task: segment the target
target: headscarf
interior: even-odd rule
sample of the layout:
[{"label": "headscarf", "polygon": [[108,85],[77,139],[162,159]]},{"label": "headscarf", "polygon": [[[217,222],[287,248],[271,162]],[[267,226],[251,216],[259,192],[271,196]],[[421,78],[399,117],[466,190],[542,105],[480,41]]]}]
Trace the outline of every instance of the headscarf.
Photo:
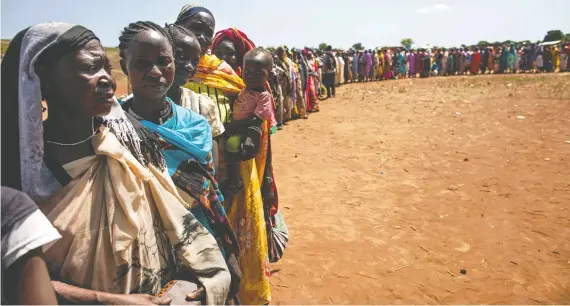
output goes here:
[{"label": "headscarf", "polygon": [[177,18],[175,24],[179,24],[183,22],[193,16],[201,12],[203,12],[207,13],[215,19],[211,11],[204,7],[199,5],[193,4],[187,4],[182,7],[182,8]]},{"label": "headscarf", "polygon": [[[79,50],[92,40],[99,40],[93,32],[81,26],[64,23],[44,23],[35,25],[18,33],[12,41],[2,62],[2,77],[5,87],[2,91],[2,128],[3,132],[2,139],[3,150],[2,161],[4,168],[2,172],[2,184],[23,191],[37,201],[47,198],[63,185],[69,182],[70,178],[60,165],[56,165],[50,156],[44,156],[42,101],[40,78],[35,71],[37,63],[51,63],[65,55]],[[120,143],[128,149],[141,164],[147,165],[149,160],[159,168],[164,168],[164,160],[157,142],[149,132],[134,119],[123,113],[117,103],[110,113],[98,120],[113,131]],[[12,131],[18,126],[18,135]]]},{"label": "headscarf", "polygon": [[246,34],[239,30],[235,28],[227,28],[229,29],[222,30],[216,33],[213,40],[211,48],[213,50],[217,49],[216,48],[222,41],[227,40],[231,41],[236,49],[236,53],[237,65],[236,73],[240,76],[242,71],[244,55],[249,51],[255,48],[255,44],[250,40]]},{"label": "headscarf", "polygon": [[[2,184],[23,191],[35,199],[47,197],[60,187],[55,175],[50,172],[44,161],[43,139],[42,100],[40,79],[35,70],[37,61],[51,62],[69,53],[77,51],[90,41],[97,38],[92,32],[81,26],[64,23],[43,23],[28,28],[18,33],[12,41],[2,62],[2,78],[3,82],[2,99],[2,144],[3,148],[2,161]],[[14,127],[18,128],[19,134],[15,136]]]}]

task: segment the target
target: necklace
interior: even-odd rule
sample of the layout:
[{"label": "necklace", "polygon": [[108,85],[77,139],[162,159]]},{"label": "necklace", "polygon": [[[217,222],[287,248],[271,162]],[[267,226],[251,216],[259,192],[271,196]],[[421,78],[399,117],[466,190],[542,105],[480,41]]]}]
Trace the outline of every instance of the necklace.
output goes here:
[{"label": "necklace", "polygon": [[[94,130],[92,135],[85,139],[81,141],[74,143],[69,144],[67,143],[62,143],[51,141],[46,140],[46,143],[49,143],[57,145],[66,146],[74,146],[85,142],[89,140],[97,134],[97,130]],[[92,128],[93,130],[94,121],[93,117],[92,120]]]}]

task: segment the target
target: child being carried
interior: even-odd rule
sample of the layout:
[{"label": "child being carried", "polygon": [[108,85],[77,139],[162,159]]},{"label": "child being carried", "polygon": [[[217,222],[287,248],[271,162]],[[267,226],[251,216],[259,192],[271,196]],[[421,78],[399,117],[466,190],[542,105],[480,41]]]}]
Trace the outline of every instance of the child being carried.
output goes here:
[{"label": "child being carried", "polygon": [[226,149],[228,160],[228,177],[227,192],[230,194],[237,192],[242,186],[239,169],[239,162],[253,158],[259,149],[259,144],[262,132],[261,126],[264,121],[268,121],[269,129],[277,125],[274,112],[274,106],[272,94],[264,87],[270,77],[273,66],[273,59],[270,52],[262,48],[255,48],[244,55],[244,65],[242,75],[246,88],[242,90],[234,104],[232,116],[232,121],[226,125],[226,132],[229,136],[227,140]]}]

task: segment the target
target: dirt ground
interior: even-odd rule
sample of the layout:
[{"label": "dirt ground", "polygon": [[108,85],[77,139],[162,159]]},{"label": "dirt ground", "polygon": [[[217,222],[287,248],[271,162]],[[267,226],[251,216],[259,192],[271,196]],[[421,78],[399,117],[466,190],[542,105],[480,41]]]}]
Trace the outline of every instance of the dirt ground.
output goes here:
[{"label": "dirt ground", "polygon": [[321,112],[291,123],[273,137],[274,161],[281,206],[291,235],[290,243],[281,262],[272,266],[273,304],[523,304],[570,304],[570,74],[459,77],[392,81],[341,86],[335,99],[321,102]]}]

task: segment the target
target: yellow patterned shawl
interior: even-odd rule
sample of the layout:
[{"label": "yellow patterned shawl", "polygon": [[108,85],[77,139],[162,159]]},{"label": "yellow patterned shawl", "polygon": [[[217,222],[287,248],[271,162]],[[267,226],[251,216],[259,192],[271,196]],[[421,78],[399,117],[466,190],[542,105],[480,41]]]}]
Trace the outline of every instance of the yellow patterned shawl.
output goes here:
[{"label": "yellow patterned shawl", "polygon": [[240,265],[243,275],[239,295],[241,303],[245,305],[262,305],[271,302],[271,296],[269,280],[270,270],[267,247],[267,235],[261,191],[261,184],[264,173],[267,156],[268,142],[268,122],[264,121],[262,139],[259,152],[254,159],[240,162],[240,172],[244,186],[242,191],[233,198],[233,202],[228,212],[228,217],[238,238],[240,250]]},{"label": "yellow patterned shawl", "polygon": [[243,81],[228,64],[214,55],[203,55],[200,59],[198,66],[198,70],[192,81],[200,82],[210,87],[222,90],[225,94],[232,95],[238,95],[245,86]]}]

